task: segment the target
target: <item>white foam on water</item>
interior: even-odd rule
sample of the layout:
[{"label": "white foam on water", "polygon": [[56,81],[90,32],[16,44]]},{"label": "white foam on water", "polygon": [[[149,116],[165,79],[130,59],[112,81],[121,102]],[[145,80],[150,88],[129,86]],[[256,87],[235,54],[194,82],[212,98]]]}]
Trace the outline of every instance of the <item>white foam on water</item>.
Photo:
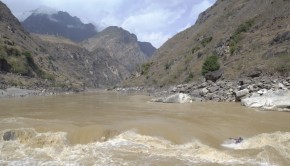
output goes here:
[{"label": "white foam on water", "polygon": [[22,120],[26,119],[22,117],[13,117],[11,118],[5,118],[0,120],[0,124],[7,124],[11,123],[16,124],[14,123],[20,124]]},{"label": "white foam on water", "polygon": [[261,165],[279,165],[272,162],[271,161],[271,154],[270,150],[272,149],[276,155],[280,156],[290,164],[290,132],[284,132],[276,131],[278,132],[270,133],[266,133],[260,134],[250,138],[246,138],[240,143],[235,144],[237,143],[228,140],[223,143],[222,146],[236,150],[263,150],[257,155],[257,159],[261,159]]},{"label": "white foam on water", "polygon": [[[197,140],[192,141],[184,144],[175,144],[163,138],[142,135],[133,130],[124,132],[104,142],[95,142],[87,144],[70,145],[67,139],[67,133],[61,132],[55,132],[39,133],[32,129],[19,129],[15,130],[6,130],[0,132],[2,138],[5,132],[12,131],[16,133],[16,139],[13,141],[5,141],[1,138],[0,141],[0,165],[59,165],[63,166],[80,165],[154,165],[158,165],[158,161],[175,161],[178,165],[209,164],[216,163],[222,165],[271,165],[271,159],[267,160],[262,160],[258,158],[244,157],[245,156],[238,157],[231,155],[232,151],[226,151],[218,150],[204,144]],[[246,139],[236,147],[232,149],[245,149],[258,148],[270,145],[279,145],[282,152],[285,158],[289,157],[289,133],[284,133],[279,132],[271,134],[263,134],[250,138]],[[132,158],[129,160],[125,157]],[[261,141],[262,137],[264,141]]]}]

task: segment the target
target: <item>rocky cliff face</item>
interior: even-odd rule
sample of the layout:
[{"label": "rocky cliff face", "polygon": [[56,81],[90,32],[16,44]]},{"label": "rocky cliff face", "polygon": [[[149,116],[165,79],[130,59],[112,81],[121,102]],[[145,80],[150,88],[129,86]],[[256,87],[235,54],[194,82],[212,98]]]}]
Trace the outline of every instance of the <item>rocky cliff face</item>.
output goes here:
[{"label": "rocky cliff face", "polygon": [[290,50],[289,46],[290,42],[289,38],[290,30],[290,1],[286,0],[257,0],[253,1],[245,0],[232,1],[226,0],[218,0],[214,5],[200,15],[195,25],[178,34],[168,41],[158,50],[156,54],[150,62],[143,65],[138,74],[127,82],[136,85],[163,85],[183,83],[189,82],[202,76],[201,71],[204,61],[210,56],[217,56],[220,65],[220,69],[223,73],[223,78],[230,79],[236,79],[242,77],[250,76],[254,73],[258,73],[266,75],[275,74],[287,74],[290,70]]},{"label": "rocky cliff face", "polygon": [[58,11],[52,12],[54,11],[47,12],[49,11],[45,10],[41,9],[36,9],[29,17],[22,22],[22,24],[25,28],[28,31],[32,33],[42,34],[49,35],[62,36],[72,40],[76,42],[79,42],[93,36],[97,33],[96,28],[93,24],[86,24],[82,23],[80,19],[76,17],[73,17],[66,12]]},{"label": "rocky cliff face", "polygon": [[57,76],[61,78],[61,83],[65,85],[76,84],[82,85],[87,87],[96,88],[103,88],[115,85],[125,78],[126,74],[128,74],[127,70],[115,60],[109,57],[107,51],[99,49],[91,52],[75,43],[72,42],[67,39],[52,36],[34,35],[41,39],[42,43],[46,45],[46,50],[48,59],[48,63],[44,63],[44,67],[56,73]]},{"label": "rocky cliff face", "polygon": [[110,54],[108,54],[111,58],[116,60],[127,69],[129,73],[134,71],[138,65],[147,61],[150,56],[155,52],[155,48],[151,44],[138,42],[136,35],[131,34],[127,31],[117,27],[109,27],[104,30],[100,32],[94,37],[84,41],[82,45],[90,51],[94,51],[100,49],[104,49]]}]

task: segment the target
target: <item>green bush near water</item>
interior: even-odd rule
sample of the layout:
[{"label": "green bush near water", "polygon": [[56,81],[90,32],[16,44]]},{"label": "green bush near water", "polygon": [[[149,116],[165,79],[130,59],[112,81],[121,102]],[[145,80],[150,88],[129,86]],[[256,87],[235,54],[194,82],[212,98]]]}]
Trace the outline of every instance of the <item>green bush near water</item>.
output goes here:
[{"label": "green bush near water", "polygon": [[209,72],[219,70],[220,66],[218,61],[218,57],[214,55],[207,57],[203,64],[202,69],[202,75],[204,75]]}]

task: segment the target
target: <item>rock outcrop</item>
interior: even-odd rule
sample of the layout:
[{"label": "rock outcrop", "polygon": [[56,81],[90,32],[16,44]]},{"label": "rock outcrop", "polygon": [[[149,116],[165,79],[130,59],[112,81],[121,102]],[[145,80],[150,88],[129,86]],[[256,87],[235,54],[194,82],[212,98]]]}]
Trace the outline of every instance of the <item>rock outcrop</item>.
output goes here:
[{"label": "rock outcrop", "polygon": [[170,95],[166,97],[162,97],[150,100],[153,102],[157,102],[170,103],[187,103],[192,102],[192,99],[190,95],[181,93],[176,94]]},{"label": "rock outcrop", "polygon": [[134,71],[136,70],[136,67],[143,63],[147,62],[148,58],[155,52],[155,48],[151,44],[149,45],[145,43],[141,44],[137,39],[137,36],[121,28],[117,27],[109,27],[98,33],[99,34],[81,43],[87,49],[92,52],[98,49],[102,49],[106,50],[109,54],[108,55],[117,61],[125,67],[129,71],[128,76]]},{"label": "rock outcrop", "polygon": [[270,91],[262,95],[255,95],[252,97],[242,99],[241,104],[248,107],[253,108],[257,108],[265,110],[271,110],[286,111],[290,111],[290,92],[285,90],[283,91],[278,91],[276,92]]}]

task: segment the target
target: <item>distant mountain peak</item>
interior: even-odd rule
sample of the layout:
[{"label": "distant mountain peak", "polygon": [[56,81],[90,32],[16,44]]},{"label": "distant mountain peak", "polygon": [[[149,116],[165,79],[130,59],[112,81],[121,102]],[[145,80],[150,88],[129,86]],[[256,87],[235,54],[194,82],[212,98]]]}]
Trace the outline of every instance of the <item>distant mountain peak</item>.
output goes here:
[{"label": "distant mountain peak", "polygon": [[58,11],[54,9],[46,7],[40,7],[40,8],[33,10],[29,17],[27,17],[23,22],[22,20],[22,24],[29,32],[39,34],[44,34],[60,36],[70,39],[74,41],[79,42],[86,39],[96,35],[97,32],[96,27],[92,24],[86,24],[81,21],[80,18],[71,16],[68,12],[60,11]]},{"label": "distant mountain peak", "polygon": [[58,12],[58,10],[45,6],[42,6],[36,9],[31,11],[31,14],[37,15],[41,14],[40,15],[42,14],[43,15],[50,15],[57,14]]},{"label": "distant mountain peak", "polygon": [[58,12],[57,10],[46,6],[42,6],[38,8],[33,10],[23,12],[21,16],[18,17],[18,20],[22,22],[23,21],[29,17],[29,16],[34,15],[50,15],[57,14]]}]

